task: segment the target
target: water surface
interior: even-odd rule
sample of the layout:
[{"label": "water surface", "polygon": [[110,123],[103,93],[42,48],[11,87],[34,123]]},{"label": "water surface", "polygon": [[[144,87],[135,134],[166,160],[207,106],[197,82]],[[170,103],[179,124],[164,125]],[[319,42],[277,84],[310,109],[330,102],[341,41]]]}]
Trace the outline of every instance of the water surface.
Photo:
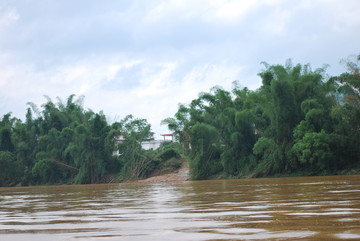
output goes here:
[{"label": "water surface", "polygon": [[99,185],[30,187],[10,188],[0,188],[0,241],[24,240],[28,241],[89,240],[200,240],[360,240],[360,175],[349,176],[282,178],[238,180],[222,180],[173,183],[150,183]]}]

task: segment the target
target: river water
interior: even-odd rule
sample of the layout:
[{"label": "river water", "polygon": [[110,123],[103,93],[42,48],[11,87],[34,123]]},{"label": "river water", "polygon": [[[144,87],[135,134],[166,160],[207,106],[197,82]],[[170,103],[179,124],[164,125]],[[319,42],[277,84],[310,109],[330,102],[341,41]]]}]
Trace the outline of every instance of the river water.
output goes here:
[{"label": "river water", "polygon": [[24,241],[93,240],[147,240],[301,240],[360,240],[360,176],[346,176],[315,177],[201,181],[174,183],[144,183],[101,185],[59,186],[0,188],[0,241],[20,240]]}]

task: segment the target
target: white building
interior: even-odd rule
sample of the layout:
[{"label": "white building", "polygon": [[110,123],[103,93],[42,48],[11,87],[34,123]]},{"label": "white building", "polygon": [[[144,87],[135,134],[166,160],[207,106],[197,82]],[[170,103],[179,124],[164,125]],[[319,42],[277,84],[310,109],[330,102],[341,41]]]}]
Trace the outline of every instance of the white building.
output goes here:
[{"label": "white building", "polygon": [[[155,150],[159,148],[162,143],[171,142],[175,141],[174,140],[173,134],[159,134],[165,138],[162,140],[155,140],[153,137],[146,141],[141,142],[141,145],[144,150],[148,150],[152,149]],[[119,137],[115,138],[115,143],[118,144],[123,142],[127,140],[122,136],[117,136]],[[117,150],[113,154],[113,155],[118,156],[120,155]],[[152,133],[153,135],[155,134],[153,133]]]},{"label": "white building", "polygon": [[[148,150],[152,149],[155,150],[159,148],[162,143],[169,142],[173,142],[173,134],[159,134],[165,138],[162,140],[157,140],[153,139],[146,141],[142,142],[141,145],[144,150]],[[171,137],[171,139],[168,138]]]}]

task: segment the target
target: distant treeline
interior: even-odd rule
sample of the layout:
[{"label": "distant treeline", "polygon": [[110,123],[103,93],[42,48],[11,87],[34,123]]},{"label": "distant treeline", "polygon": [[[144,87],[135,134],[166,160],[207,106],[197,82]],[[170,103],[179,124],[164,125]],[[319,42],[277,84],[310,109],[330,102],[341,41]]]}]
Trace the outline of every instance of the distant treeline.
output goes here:
[{"label": "distant treeline", "polygon": [[120,181],[135,178],[145,177],[168,159],[180,154],[189,161],[192,179],[255,177],[281,175],[319,175],[358,172],[360,167],[360,70],[359,66],[360,56],[344,61],[347,71],[338,76],[328,77],[325,67],[313,71],[309,65],[294,65],[288,60],[285,65],[271,65],[264,63],[265,68],[259,75],[262,80],[262,86],[254,92],[242,87],[241,89],[236,81],[232,90],[228,91],[216,86],[208,93],[202,93],[188,105],[182,104],[173,118],[168,118],[162,121],[174,134],[178,142],[155,150],[143,150],[140,143],[151,138],[151,125],[144,119],[137,119],[130,115],[118,122],[109,124],[103,112],[97,113],[83,108],[83,98],[74,99],[74,95],[69,96],[65,102],[58,97],[56,104],[49,98],[40,108],[29,102],[25,122],[5,113],[0,122],[0,186],[52,184],[99,183],[111,177]]},{"label": "distant treeline", "polygon": [[192,100],[190,104],[180,105],[177,112],[173,118],[168,118],[163,121],[176,135],[190,161],[191,174],[193,179],[204,179],[218,177],[228,178],[247,177],[257,177],[279,175],[319,175],[349,173],[360,172],[360,56],[349,57],[344,63],[348,71],[336,77],[327,77],[326,68],[312,70],[310,65],[293,65],[289,59],[284,66],[264,63],[265,69],[258,74],[262,80],[262,86],[255,91],[251,91],[246,88],[240,88],[235,81],[232,91],[227,91],[219,87],[213,87],[209,93],[201,93],[197,99]]}]

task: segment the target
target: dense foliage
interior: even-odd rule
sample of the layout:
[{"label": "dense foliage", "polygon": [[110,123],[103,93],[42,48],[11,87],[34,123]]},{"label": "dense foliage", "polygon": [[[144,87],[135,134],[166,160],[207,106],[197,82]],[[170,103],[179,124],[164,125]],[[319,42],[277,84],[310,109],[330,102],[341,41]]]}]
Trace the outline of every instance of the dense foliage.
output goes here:
[{"label": "dense foliage", "polygon": [[205,179],[217,176],[230,178],[243,177],[255,177],[277,175],[314,175],[347,173],[360,170],[360,70],[359,66],[360,56],[355,59],[346,61],[347,71],[339,76],[328,77],[324,68],[312,70],[309,65],[293,65],[289,60],[284,66],[264,64],[265,68],[259,75],[262,80],[262,86],[254,91],[244,88],[240,88],[236,81],[232,90],[228,92],[220,87],[213,87],[209,93],[202,93],[188,105],[182,104],[173,118],[168,118],[162,121],[175,135],[178,142],[163,146],[157,150],[143,150],[141,143],[152,138],[150,124],[144,119],[138,119],[130,115],[118,122],[109,124],[104,114],[83,109],[83,97],[74,100],[74,95],[69,96],[65,103],[59,98],[56,104],[48,96],[40,111],[33,103],[29,102],[25,122],[6,114],[0,119],[0,186],[51,184],[96,183],[103,182],[108,177],[114,177],[118,181],[146,177],[157,168],[178,168],[180,164],[176,159],[180,159],[179,152],[188,159],[191,173],[193,179]]},{"label": "dense foliage", "polygon": [[[95,113],[90,110],[84,110],[82,106],[83,98],[74,99],[74,95],[70,95],[65,104],[60,98],[56,104],[48,96],[46,103],[42,105],[42,112],[32,103],[28,103],[29,107],[27,111],[25,123],[9,114],[4,115],[0,122],[0,186],[15,185],[19,184],[24,185],[74,183],[97,183],[102,181],[106,176],[111,174],[120,175],[123,179],[140,177],[149,165],[154,162],[153,154],[141,149],[140,143],[151,136],[150,126],[144,119],[135,119],[130,115],[121,120],[110,125],[107,121],[105,115],[101,113]],[[122,142],[116,142],[118,138],[122,138]],[[133,171],[137,168],[143,171]]]},{"label": "dense foliage", "polygon": [[166,118],[162,123],[175,133],[185,152],[189,158],[192,178],[197,179],[211,178],[215,175],[221,175],[225,177],[254,177],[274,175],[307,175],[336,174],[360,167],[360,71],[359,67],[360,55],[353,61],[346,61],[348,72],[336,77],[327,78],[325,67],[313,71],[309,65],[293,65],[290,59],[284,66],[264,64],[265,68],[259,75],[262,80],[262,85],[257,91],[251,91],[246,88],[239,88],[235,81],[232,91],[227,91],[219,87],[215,87],[208,93],[202,93],[188,105],[180,105],[178,111],[173,118]]}]

